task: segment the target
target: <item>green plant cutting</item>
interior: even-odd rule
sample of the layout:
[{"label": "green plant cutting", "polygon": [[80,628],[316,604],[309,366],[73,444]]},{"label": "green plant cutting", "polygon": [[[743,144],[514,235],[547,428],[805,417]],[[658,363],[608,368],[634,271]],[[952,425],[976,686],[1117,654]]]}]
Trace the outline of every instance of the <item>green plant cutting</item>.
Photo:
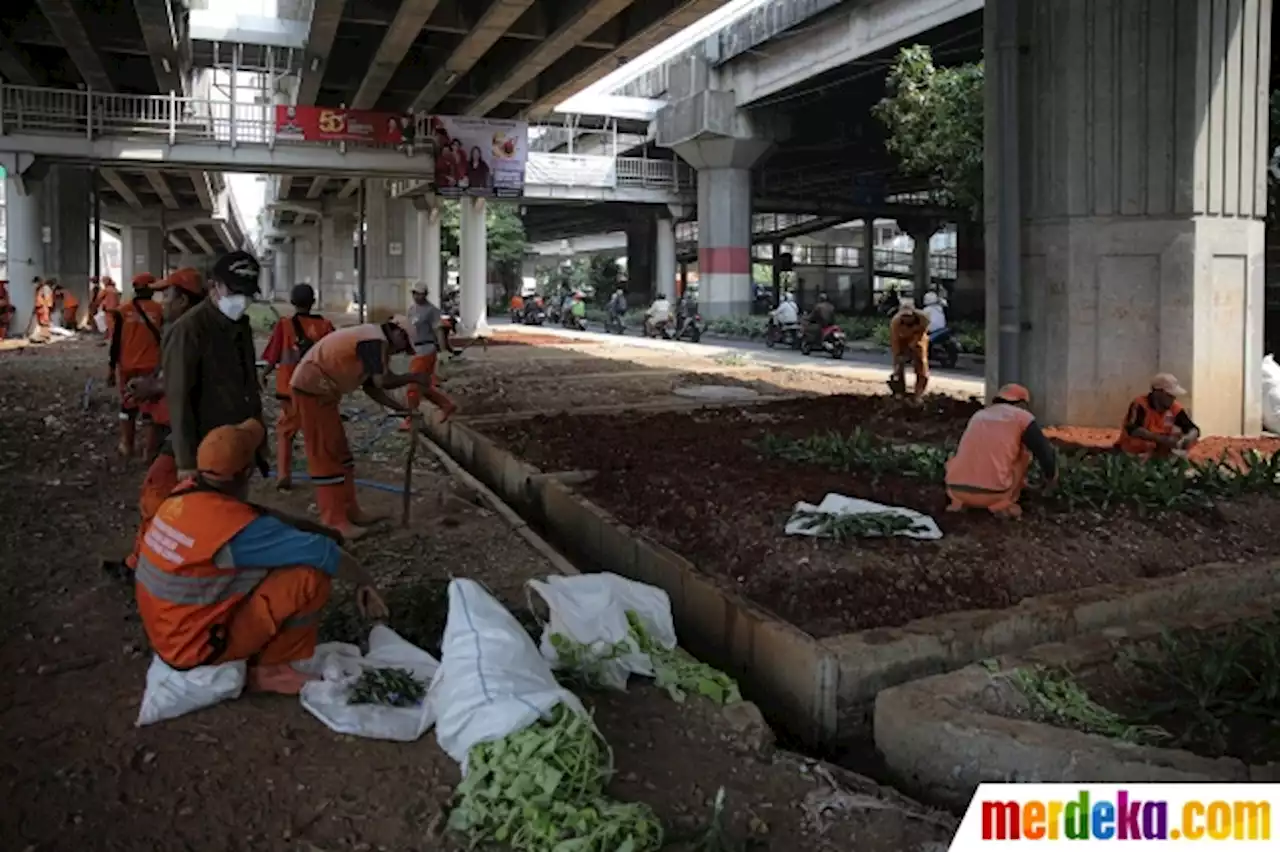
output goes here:
[{"label": "green plant cutting", "polygon": [[887,537],[906,532],[918,533],[927,531],[927,527],[918,520],[898,513],[888,512],[857,514],[842,514],[801,511],[795,517],[804,524],[803,530],[831,537],[840,543],[860,538]]},{"label": "green plant cutting", "polygon": [[1012,682],[1029,701],[1035,711],[1059,724],[1086,733],[1096,734],[1137,744],[1149,744],[1169,739],[1169,734],[1160,727],[1132,724],[1116,713],[1095,702],[1082,687],[1068,674],[1050,671],[1042,667],[1016,669],[1011,676]]},{"label": "green plant cutting", "polygon": [[426,694],[426,685],[413,676],[412,672],[406,669],[390,668],[366,668],[348,691],[348,703],[353,704],[376,704],[394,707],[413,707],[421,704]]},{"label": "green plant cutting", "polygon": [[663,827],[647,805],[616,802],[603,794],[612,773],[612,757],[590,718],[559,704],[547,718],[497,741],[475,744],[468,753],[468,773],[457,789],[448,822],[449,828],[468,836],[474,846],[490,842],[504,843],[517,852],[645,852],[663,847]]}]

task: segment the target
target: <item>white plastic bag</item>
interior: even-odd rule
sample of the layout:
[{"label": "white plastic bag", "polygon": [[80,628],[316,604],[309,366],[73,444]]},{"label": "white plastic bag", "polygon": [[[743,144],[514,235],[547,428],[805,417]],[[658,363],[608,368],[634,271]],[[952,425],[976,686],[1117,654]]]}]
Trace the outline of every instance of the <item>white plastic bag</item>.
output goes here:
[{"label": "white plastic bag", "polygon": [[246,682],[246,664],[243,660],[179,671],[167,665],[158,656],[154,656],[146,676],[146,685],[136,725],[140,727],[181,716],[239,696]]},{"label": "white plastic bag", "polygon": [[784,531],[786,535],[825,536],[825,531],[811,527],[811,521],[801,517],[802,513],[808,514],[815,513],[835,515],[882,514],[898,515],[913,521],[918,529],[898,531],[893,535],[921,540],[938,540],[944,535],[934,519],[909,508],[890,506],[829,492],[818,506],[799,501],[794,507],[792,517],[787,521]]},{"label": "white plastic bag", "polygon": [[530,637],[511,614],[474,580],[458,579],[450,581],[448,615],[442,645],[441,662],[427,698],[435,715],[438,744],[466,771],[467,754],[473,745],[497,740],[531,725],[561,703],[580,713],[585,712],[578,698],[557,683],[546,660],[539,654]]},{"label": "white plastic bag", "polygon": [[1262,422],[1265,429],[1271,432],[1280,433],[1280,366],[1276,362],[1272,355],[1266,355],[1263,360],[1262,367]]},{"label": "white plastic bag", "polygon": [[366,668],[398,668],[410,670],[414,677],[427,685],[431,682],[440,664],[426,652],[405,640],[389,628],[379,625],[372,629],[368,641],[369,653],[362,656],[359,647],[344,643],[326,643],[318,646],[312,660],[294,664],[297,669],[324,678],[304,685],[300,695],[302,706],[332,730],[343,734],[386,740],[409,742],[419,739],[432,725],[433,717],[428,700],[414,707],[395,707],[373,704],[351,705],[347,697],[349,689]]},{"label": "white plastic bag", "polygon": [[560,634],[577,643],[591,647],[606,657],[617,643],[625,643],[630,649],[613,660],[601,661],[597,670],[602,685],[624,691],[630,673],[651,677],[655,674],[649,657],[640,651],[630,633],[627,611],[635,612],[649,637],[666,649],[676,647],[676,638],[669,597],[663,590],[609,573],[572,576],[551,576],[545,581],[531,580],[527,585],[548,604],[550,615],[541,637],[541,653],[555,667],[558,661],[550,635]]},{"label": "white plastic bag", "polygon": [[94,323],[99,333],[105,333],[107,329],[107,319],[105,311],[106,310],[100,309],[94,316]]}]

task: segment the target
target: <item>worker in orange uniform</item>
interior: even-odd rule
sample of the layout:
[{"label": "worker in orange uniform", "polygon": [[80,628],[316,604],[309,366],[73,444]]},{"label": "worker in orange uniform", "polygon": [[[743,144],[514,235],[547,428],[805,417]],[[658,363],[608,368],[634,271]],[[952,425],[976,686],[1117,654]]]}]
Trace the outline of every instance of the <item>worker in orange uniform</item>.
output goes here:
[{"label": "worker in orange uniform", "polygon": [[[119,415],[120,428],[119,453],[125,459],[133,457],[136,423],[140,414],[139,403],[128,390],[131,380],[156,374],[160,366],[162,333],[164,308],[151,299],[156,278],[147,272],[133,278],[134,298],[110,314],[110,339],[108,385],[118,386],[121,400]],[[152,434],[154,427],[149,416],[144,418],[148,432],[147,446],[155,446],[159,442]]]},{"label": "worker in orange uniform", "polygon": [[894,365],[890,385],[894,396],[905,394],[905,371],[908,364],[912,366],[915,377],[913,399],[918,400],[922,397],[928,384],[928,331],[930,320],[928,315],[915,307],[914,303],[909,301],[902,304],[890,321],[890,347]]},{"label": "worker in orange uniform", "polygon": [[[409,307],[408,320],[411,333],[414,355],[409,368],[410,373],[429,376],[429,388],[420,391],[418,384],[410,384],[406,391],[406,401],[410,410],[417,411],[423,396],[442,411],[442,421],[447,420],[456,410],[456,404],[437,387],[436,370],[439,351],[445,347],[445,334],[442,328],[443,316],[440,310],[429,301],[426,284],[417,284],[412,291],[413,304]],[[411,426],[411,418],[407,418],[400,428],[407,431]]]},{"label": "worker in orange uniform", "polygon": [[1174,454],[1183,455],[1199,440],[1200,431],[1185,409],[1176,399],[1180,396],[1185,396],[1186,392],[1174,375],[1163,373],[1153,377],[1149,393],[1139,396],[1130,404],[1121,434],[1116,444],[1117,448],[1127,453],[1150,456],[1158,456]]},{"label": "worker in orange uniform", "polygon": [[294,440],[299,430],[299,419],[291,396],[290,383],[297,364],[316,342],[334,330],[334,326],[327,318],[311,313],[315,303],[315,292],[309,284],[297,284],[291,291],[290,301],[295,309],[294,316],[277,320],[262,358],[267,364],[262,377],[263,387],[272,371],[276,371],[276,395],[280,408],[276,424],[276,465],[277,489],[284,491],[292,488],[292,464]]},{"label": "worker in orange uniform", "polygon": [[252,418],[237,425],[216,427],[197,447],[197,476],[181,482],[160,508],[146,530],[136,572],[138,610],[152,648],[165,663],[178,670],[247,659],[247,686],[252,690],[296,695],[310,678],[294,669],[292,664],[314,656],[321,610],[328,600],[333,577],[355,583],[357,607],[364,616],[380,620],[389,614],[370,577],[331,535],[300,529],[298,523],[247,502],[249,482],[265,432],[260,421]]},{"label": "worker in orange uniform", "polygon": [[1016,384],[1008,384],[1001,388],[991,405],[974,414],[967,425],[955,455],[947,462],[945,480],[950,503],[947,511],[956,512],[969,508],[985,509],[997,516],[1015,519],[1023,513],[1019,503],[1031,461],[1035,459],[1046,481],[1045,493],[1050,493],[1056,485],[1058,473],[1056,453],[1029,410],[1030,396],[1026,388]]},{"label": "worker in orange uniform", "polygon": [[35,291],[34,310],[33,318],[35,327],[31,336],[33,340],[40,342],[47,342],[51,339],[52,317],[55,302],[54,291],[56,280],[43,281],[37,277],[32,280]]},{"label": "worker in orange uniform", "polygon": [[119,309],[121,301],[121,295],[113,279],[108,276],[104,276],[91,304],[89,309],[90,315],[105,339],[110,338],[111,328],[110,317],[113,312]]},{"label": "worker in orange uniform", "polygon": [[7,336],[12,317],[15,312],[8,290],[8,280],[0,280],[0,340],[4,340]]},{"label": "worker in orange uniform", "polygon": [[70,332],[76,330],[78,323],[79,302],[76,296],[63,286],[59,284],[54,291],[55,304],[57,305],[61,315],[62,327]]},{"label": "worker in orange uniform", "polygon": [[389,367],[391,355],[413,352],[407,330],[394,323],[360,325],[341,329],[324,337],[303,356],[291,379],[291,391],[303,434],[309,474],[315,487],[322,522],[341,533],[346,540],[355,540],[366,533],[364,527],[382,518],[363,513],[358,505],[354,479],[354,460],[345,434],[339,406],[343,396],[361,388],[375,402],[406,414],[412,412],[389,395],[388,391],[416,383],[425,390],[430,388],[430,377],[419,374],[396,375]]}]

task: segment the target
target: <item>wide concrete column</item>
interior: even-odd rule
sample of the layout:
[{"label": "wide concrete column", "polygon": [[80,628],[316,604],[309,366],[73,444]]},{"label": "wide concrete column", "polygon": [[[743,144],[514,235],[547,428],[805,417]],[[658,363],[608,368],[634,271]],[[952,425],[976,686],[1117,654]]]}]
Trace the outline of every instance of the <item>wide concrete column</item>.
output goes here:
[{"label": "wide concrete column", "polygon": [[676,292],[678,272],[676,258],[675,223],[672,218],[660,217],[656,220],[655,233],[655,255],[654,278],[656,289],[672,298]]},{"label": "wide concrete column", "polygon": [[465,334],[487,334],[487,233],[485,200],[481,198],[463,198],[459,200],[460,210],[460,274],[461,294],[460,305],[462,326]]},{"label": "wide concrete column", "polygon": [[416,279],[425,284],[428,294],[428,299],[437,306],[441,304],[442,290],[442,274],[441,225],[439,203],[433,199],[428,199],[419,204],[414,211],[417,250]]},{"label": "wide concrete column", "polygon": [[285,239],[275,247],[275,252],[273,260],[273,290],[277,293],[283,293],[286,298],[292,288],[297,282],[295,278],[295,243],[293,239]]},{"label": "wide concrete column", "polygon": [[645,209],[638,210],[626,225],[626,236],[627,280],[626,287],[630,303],[648,305],[660,291],[671,297],[671,291],[661,291],[660,282],[655,274],[657,251],[656,219]]},{"label": "wide concrete column", "polygon": [[135,275],[149,273],[162,278],[165,258],[165,238],[160,228],[152,228],[128,226],[121,228],[121,275],[123,280],[118,283],[123,293],[132,294],[131,283]]},{"label": "wide concrete column", "polygon": [[51,168],[49,173],[41,182],[43,231],[41,235],[45,245],[45,276],[55,279],[87,305],[89,295],[89,279],[92,273],[91,223],[92,219],[91,191],[92,179],[91,170],[81,167],[59,165]]},{"label": "wide concrete column", "polygon": [[932,266],[931,237],[941,228],[943,222],[929,217],[902,217],[897,220],[898,226],[913,239],[912,271],[913,275],[913,297],[917,306],[921,305],[924,293],[933,287]]},{"label": "wide concrete column", "polygon": [[34,295],[33,278],[42,275],[44,248],[41,238],[40,189],[38,182],[22,178],[15,169],[10,169],[5,181],[7,261],[7,271],[11,303],[15,309],[8,332],[12,335],[22,335],[34,309]]},{"label": "wide concrete column", "polygon": [[355,272],[353,239],[355,226],[355,216],[349,208],[326,211],[321,221],[320,241],[321,245],[320,270],[315,284],[320,305],[326,310],[346,311],[354,299]]},{"label": "wide concrete column", "polygon": [[297,235],[291,239],[293,263],[293,273],[294,279],[291,283],[281,282],[276,283],[277,294],[286,299],[293,284],[308,284],[315,288],[319,279],[320,256],[319,252],[320,226],[318,222],[315,226],[307,226],[303,232],[306,236]]},{"label": "wide concrete column", "polygon": [[[1268,84],[1272,0],[1177,0],[1146,4],[1117,0],[1079,4],[1045,0],[989,0],[987,7],[987,152],[988,386],[1016,377],[1030,386],[1036,409],[1047,422],[1118,427],[1129,400],[1146,389],[1152,373],[1171,371],[1188,387],[1191,413],[1208,434],[1253,433],[1260,429],[1264,246],[1268,145]],[[998,233],[1004,206],[1020,207],[1021,249]],[[1016,93],[1015,125],[1000,108]],[[1017,360],[998,349],[1016,344]],[[999,38],[1002,25],[1017,38]]]}]

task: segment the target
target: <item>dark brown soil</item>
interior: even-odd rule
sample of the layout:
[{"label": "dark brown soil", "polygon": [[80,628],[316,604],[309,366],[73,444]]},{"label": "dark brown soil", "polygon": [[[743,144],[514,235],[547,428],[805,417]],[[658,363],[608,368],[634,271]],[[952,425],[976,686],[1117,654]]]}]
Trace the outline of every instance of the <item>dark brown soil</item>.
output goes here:
[{"label": "dark brown soil", "polygon": [[[956,441],[977,404],[933,397],[920,409],[883,397],[838,396],[692,414],[680,413],[550,417],[480,428],[543,470],[596,470],[599,476],[582,486],[585,495],[629,525],[641,529],[764,606],[818,636],[903,624],[914,619],[960,610],[1008,607],[1027,597],[1134,578],[1170,575],[1209,561],[1244,561],[1280,552],[1273,530],[1280,521],[1280,500],[1254,498],[1207,513],[1175,513],[1145,519],[1121,510],[1107,514],[1049,511],[1033,493],[1024,496],[1025,517],[1019,522],[1000,521],[984,513],[948,514],[942,485],[889,475],[879,479],[766,457],[754,446],[766,433],[800,435],[859,426],[898,440],[920,442]],[[931,513],[946,534],[939,543],[922,543],[899,539],[843,544],[782,535],[782,528],[796,501],[818,502],[830,491]]]}]

